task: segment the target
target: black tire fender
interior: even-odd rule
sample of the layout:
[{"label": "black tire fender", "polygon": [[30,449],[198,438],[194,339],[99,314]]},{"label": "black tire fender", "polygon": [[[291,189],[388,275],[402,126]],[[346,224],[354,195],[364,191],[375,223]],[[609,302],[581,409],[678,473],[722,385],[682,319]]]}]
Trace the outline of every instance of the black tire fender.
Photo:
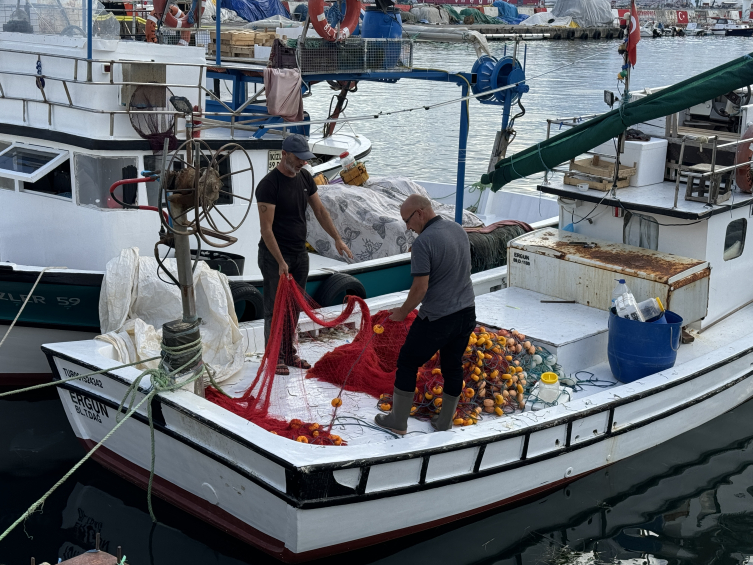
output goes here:
[{"label": "black tire fender", "polygon": [[566,35],[567,39],[574,39],[576,34],[577,33],[573,30],[568,30]]},{"label": "black tire fender", "polygon": [[236,313],[239,322],[245,322],[263,318],[264,312],[263,296],[261,292],[255,287],[249,283],[241,281],[229,281],[229,285],[231,292]]},{"label": "black tire fender", "polygon": [[593,32],[592,39],[597,39],[595,40],[601,39],[601,31],[597,30]]},{"label": "black tire fender", "polygon": [[353,276],[342,273],[334,273],[321,283],[313,298],[316,303],[323,307],[332,306],[342,304],[346,295],[354,295],[362,298],[366,298],[366,292],[362,283]]}]

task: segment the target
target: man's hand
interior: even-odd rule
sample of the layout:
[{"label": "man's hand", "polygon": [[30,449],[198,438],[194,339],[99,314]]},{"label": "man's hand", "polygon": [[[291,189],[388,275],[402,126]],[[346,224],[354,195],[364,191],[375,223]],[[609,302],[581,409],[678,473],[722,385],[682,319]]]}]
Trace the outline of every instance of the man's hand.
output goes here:
[{"label": "man's hand", "polygon": [[288,275],[289,273],[289,268],[286,262],[282,261],[279,265],[279,275]]},{"label": "man's hand", "polygon": [[404,311],[403,307],[394,308],[389,310],[390,313],[389,320],[394,321],[404,321],[408,313]]},{"label": "man's hand", "polygon": [[338,239],[335,243],[337,251],[339,255],[347,255],[351,259],[353,259],[353,255],[351,251],[347,246],[342,239]]}]

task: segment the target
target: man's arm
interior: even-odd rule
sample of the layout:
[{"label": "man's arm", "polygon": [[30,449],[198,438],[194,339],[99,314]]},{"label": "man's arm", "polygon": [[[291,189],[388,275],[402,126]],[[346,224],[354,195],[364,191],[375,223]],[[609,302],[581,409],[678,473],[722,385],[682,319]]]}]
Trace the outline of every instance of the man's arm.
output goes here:
[{"label": "man's arm", "polygon": [[309,204],[313,211],[316,218],[324,230],[334,239],[337,251],[340,255],[347,254],[348,258],[353,258],[352,252],[342,240],[329,214],[320,199],[318,193],[314,193],[309,196]]},{"label": "man's arm", "polygon": [[288,266],[283,258],[275,237],[273,233],[272,228],[276,206],[268,203],[258,203],[258,207],[260,219],[261,236],[267,248],[277,261],[279,266],[279,275],[288,274]]},{"label": "man's arm", "polygon": [[407,297],[403,305],[397,308],[393,309],[389,319],[393,321],[403,321],[411,311],[415,309],[421,302],[425,296],[428,289],[429,281],[429,275],[423,276],[415,276]]}]

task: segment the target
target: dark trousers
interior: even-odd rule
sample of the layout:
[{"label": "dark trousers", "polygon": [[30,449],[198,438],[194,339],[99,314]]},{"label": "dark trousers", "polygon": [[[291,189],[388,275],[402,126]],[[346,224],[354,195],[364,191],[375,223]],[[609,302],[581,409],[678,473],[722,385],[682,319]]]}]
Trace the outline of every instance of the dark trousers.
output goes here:
[{"label": "dark trousers", "polygon": [[432,321],[417,317],[413,323],[398,357],[395,387],[404,392],[411,392],[415,390],[418,369],[439,351],[445,393],[452,396],[457,396],[461,393],[463,376],[462,357],[476,323],[475,307],[470,307],[457,312]]},{"label": "dark trousers", "polygon": [[[258,265],[261,271],[263,279],[264,324],[265,346],[269,340],[274,306],[279,280],[279,265],[274,257],[265,246],[260,246],[258,256]],[[283,258],[288,265],[289,273],[300,287],[305,290],[309,268],[309,259],[307,251],[299,253],[283,253]],[[290,361],[296,352],[293,346],[297,322],[300,311],[296,309],[291,319],[286,319],[283,329],[284,333],[280,353],[280,358],[286,361]]]}]

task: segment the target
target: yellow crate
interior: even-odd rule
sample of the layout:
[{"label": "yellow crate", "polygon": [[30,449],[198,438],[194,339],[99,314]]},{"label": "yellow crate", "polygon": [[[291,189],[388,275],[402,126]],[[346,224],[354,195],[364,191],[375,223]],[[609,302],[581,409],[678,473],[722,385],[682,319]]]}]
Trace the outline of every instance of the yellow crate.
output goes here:
[{"label": "yellow crate", "polygon": [[357,186],[362,186],[369,177],[365,167],[363,163],[359,163],[354,167],[346,171],[340,171],[340,175],[344,182],[350,185]]}]

